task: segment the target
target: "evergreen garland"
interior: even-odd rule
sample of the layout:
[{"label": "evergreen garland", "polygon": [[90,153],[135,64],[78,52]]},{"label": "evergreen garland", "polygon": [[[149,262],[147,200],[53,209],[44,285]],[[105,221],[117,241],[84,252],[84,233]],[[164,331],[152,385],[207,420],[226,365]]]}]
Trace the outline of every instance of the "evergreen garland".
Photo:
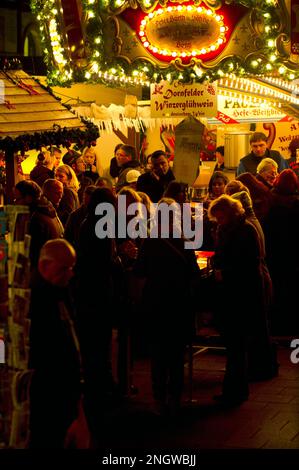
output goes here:
[{"label": "evergreen garland", "polygon": [[78,129],[80,128],[73,129],[61,128],[53,124],[53,131],[37,132],[33,134],[24,134],[14,138],[8,136],[0,139],[0,150],[17,152],[20,151],[22,155],[27,151],[33,149],[39,149],[43,146],[48,146],[52,145],[57,146],[62,146],[68,148],[73,142],[80,144],[82,147],[94,144],[99,135],[98,127],[92,123],[83,119],[81,119],[87,130]]},{"label": "evergreen garland", "polygon": [[[46,55],[46,60],[48,68],[48,82],[52,85],[68,85],[75,82],[83,82],[109,84],[109,86],[148,85],[153,82],[158,82],[163,79],[171,81],[176,80],[183,82],[196,82],[213,81],[232,73],[237,76],[270,75],[274,70],[282,74],[284,79],[293,79],[299,76],[299,72],[296,67],[292,70],[287,70],[283,65],[284,56],[280,61],[276,48],[276,39],[281,32],[279,28],[280,20],[278,16],[280,13],[274,0],[226,0],[221,3],[241,5],[254,10],[256,15],[264,23],[264,30],[258,38],[259,50],[248,56],[246,60],[236,56],[224,58],[217,66],[207,69],[196,64],[191,65],[179,71],[174,64],[162,68],[144,59],[134,60],[132,64],[121,58],[108,57],[104,49],[104,37],[102,19],[101,15],[110,13],[114,15],[127,8],[128,4],[125,0],[82,0],[84,14],[85,40],[84,47],[86,52],[88,65],[84,68],[73,65],[71,73],[69,72],[70,64],[66,64],[65,73],[59,73],[53,62],[50,39],[46,34],[42,32],[42,39]],[[31,8],[41,23],[45,20],[46,14],[55,17],[53,10],[45,7],[45,3],[40,0],[31,0]],[[141,7],[144,12],[149,12],[158,5],[158,0],[130,0],[129,5],[133,8]],[[160,5],[166,5],[168,0],[159,0]],[[201,4],[200,0],[194,0],[194,5]],[[61,27],[57,16],[57,30]],[[276,54],[276,58],[271,62],[269,58]],[[219,0],[218,5],[222,5]]]}]

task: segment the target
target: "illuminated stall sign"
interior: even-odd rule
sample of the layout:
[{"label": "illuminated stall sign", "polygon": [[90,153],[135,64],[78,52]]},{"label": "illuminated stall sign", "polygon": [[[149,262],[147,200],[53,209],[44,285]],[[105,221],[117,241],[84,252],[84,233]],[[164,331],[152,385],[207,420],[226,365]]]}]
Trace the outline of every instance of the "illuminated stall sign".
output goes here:
[{"label": "illuminated stall sign", "polygon": [[223,16],[212,10],[192,5],[185,6],[179,5],[159,9],[146,15],[141,22],[139,33],[143,46],[155,56],[160,56],[160,60],[167,60],[177,57],[181,58],[202,56],[218,49],[226,40],[225,34],[228,29],[223,20]]},{"label": "illuminated stall sign", "polygon": [[218,96],[217,100],[218,106],[218,112],[216,116],[218,120],[228,124],[245,121],[250,121],[255,122],[259,121],[268,122],[266,121],[274,122],[284,120],[286,117],[285,113],[280,112],[279,110],[266,104],[263,106],[260,104],[255,104],[251,102],[230,97]]},{"label": "illuminated stall sign", "polygon": [[[102,2],[94,0],[53,0],[46,2],[31,0],[31,7],[39,23],[44,54],[48,68],[48,79],[51,84],[69,84],[73,81],[100,83],[126,84],[147,86],[161,80],[191,82],[213,82],[228,74],[244,76],[277,74],[287,80],[299,79],[299,70],[296,57],[299,53],[298,0],[208,0],[106,0]],[[290,15],[292,24],[290,29]]]},{"label": "illuminated stall sign", "polygon": [[217,88],[216,84],[197,84],[187,85],[176,81],[171,84],[166,81],[163,81],[158,84],[151,84],[151,117],[175,117],[192,115],[199,117],[212,117],[217,115]]}]

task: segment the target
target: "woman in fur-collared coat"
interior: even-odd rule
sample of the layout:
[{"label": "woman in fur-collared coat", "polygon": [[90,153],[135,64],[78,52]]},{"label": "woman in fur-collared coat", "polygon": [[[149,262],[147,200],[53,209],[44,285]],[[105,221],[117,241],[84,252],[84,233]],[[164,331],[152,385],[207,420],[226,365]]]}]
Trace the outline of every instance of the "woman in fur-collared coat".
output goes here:
[{"label": "woman in fur-collared coat", "polygon": [[219,323],[226,347],[227,361],[222,393],[217,399],[226,404],[235,405],[239,404],[248,398],[249,393],[248,380],[248,345],[251,337],[256,334],[256,330],[265,314],[265,302],[263,288],[263,278],[261,266],[261,249],[256,230],[251,223],[246,220],[244,210],[240,202],[227,195],[222,195],[210,205],[208,213],[210,219],[216,221],[218,225],[216,238],[215,259],[215,276],[222,308],[219,314]]}]

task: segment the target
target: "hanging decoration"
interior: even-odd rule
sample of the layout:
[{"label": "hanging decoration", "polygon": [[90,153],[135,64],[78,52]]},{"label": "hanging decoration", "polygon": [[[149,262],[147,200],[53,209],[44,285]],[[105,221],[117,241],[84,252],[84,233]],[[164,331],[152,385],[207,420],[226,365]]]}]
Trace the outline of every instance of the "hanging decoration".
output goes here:
[{"label": "hanging decoration", "polygon": [[[33,86],[26,83],[20,78],[18,78],[16,79],[11,76],[7,74],[5,70],[2,70],[2,71],[7,79],[13,83],[13,84],[29,93],[31,95],[39,95],[40,93],[36,90],[33,87]],[[4,104],[9,104],[8,109],[12,109],[16,107],[12,105],[11,105],[9,101],[8,102]]]},{"label": "hanging decoration", "polygon": [[[148,85],[161,80],[189,82],[213,81],[230,74],[243,77],[275,74],[287,81],[299,77],[298,65],[291,60],[290,32],[290,16],[284,0],[207,0],[203,1],[197,0],[81,0],[83,43],[78,44],[81,54],[79,60],[72,59],[63,18],[63,0],[31,0],[32,9],[40,23],[45,55],[49,71],[48,80],[50,84],[67,85],[73,82],[109,83],[109,86]],[[199,41],[199,37],[211,36],[211,41]],[[172,39],[165,33],[172,31]],[[149,26],[156,23],[157,28]],[[176,23],[171,25],[170,18]],[[183,40],[187,33],[187,40]]]}]

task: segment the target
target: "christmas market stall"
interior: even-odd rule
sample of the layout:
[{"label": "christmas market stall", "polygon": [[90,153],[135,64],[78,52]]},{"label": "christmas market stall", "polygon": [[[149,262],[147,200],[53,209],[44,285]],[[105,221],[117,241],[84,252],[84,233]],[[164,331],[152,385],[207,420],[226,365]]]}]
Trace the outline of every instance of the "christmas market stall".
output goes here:
[{"label": "christmas market stall", "polygon": [[[30,276],[29,250],[31,237],[27,234],[29,214],[28,207],[4,204],[2,199],[0,210],[0,447],[21,448],[27,446],[28,432],[28,394],[31,376],[31,372],[28,368],[29,334],[29,322],[28,315],[30,296],[29,280]],[[8,69],[7,65],[0,73],[1,96],[0,107],[0,140],[1,164],[0,181],[6,188],[5,195],[6,203],[11,202],[13,197],[13,188],[17,179],[19,166],[27,151],[33,149],[37,150],[51,145],[69,148],[73,142],[82,146],[94,143],[99,136],[98,127],[79,118],[59,101],[51,92],[21,70]]]},{"label": "christmas market stall", "polygon": [[79,118],[65,106],[61,104],[60,100],[54,96],[50,89],[43,86],[37,81],[21,70],[4,68],[0,73],[0,81],[2,98],[0,102],[0,151],[5,153],[6,171],[6,193],[8,202],[12,200],[12,190],[17,178],[18,168],[27,151],[33,149],[39,150],[43,147],[53,145],[58,147],[62,146],[68,148],[72,143],[76,143],[83,147],[96,141],[99,135],[98,127]]},{"label": "christmas market stall", "polygon": [[[216,145],[224,144],[224,133],[243,132],[247,135],[255,127],[266,125],[265,131],[269,132],[269,143],[287,155],[287,146],[284,139],[296,137],[298,114],[299,41],[297,30],[297,0],[286,1],[282,0],[215,0],[195,1],[147,0],[125,1],[120,0],[96,1],[74,0],[66,2],[59,0],[44,2],[32,0],[31,4],[39,22],[45,57],[48,68],[48,84],[61,86],[76,83],[97,83],[111,87],[143,86],[143,98],[151,101],[151,113],[142,117],[142,122],[152,126],[160,120],[173,119],[168,128],[190,115],[201,119],[208,119],[209,126],[206,131],[210,143],[200,150],[205,154],[214,152]],[[203,90],[210,87],[210,99],[214,90],[217,104],[211,108],[201,103]],[[95,119],[107,122],[102,125],[103,129],[109,128],[109,117],[104,117],[106,111],[97,109]],[[161,102],[154,99],[152,90],[164,89],[173,93],[163,93]],[[174,103],[170,102],[178,91],[185,93]],[[276,128],[267,129],[268,123],[283,123]],[[168,142],[173,142],[174,129],[172,129]],[[196,89],[196,94],[189,95],[188,88]],[[174,89],[176,83],[181,83],[182,90]],[[245,123],[247,127],[237,128]],[[276,131],[276,141],[272,138]],[[154,149],[149,145],[149,153]],[[162,132],[166,129],[163,123]]]}]

